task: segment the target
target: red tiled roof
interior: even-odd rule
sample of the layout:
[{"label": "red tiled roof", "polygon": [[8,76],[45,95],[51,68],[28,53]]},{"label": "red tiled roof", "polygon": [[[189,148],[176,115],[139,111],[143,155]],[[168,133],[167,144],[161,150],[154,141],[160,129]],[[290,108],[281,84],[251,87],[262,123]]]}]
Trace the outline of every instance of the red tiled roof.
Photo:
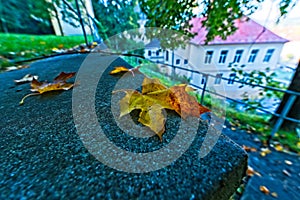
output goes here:
[{"label": "red tiled roof", "polygon": [[[239,19],[235,21],[235,24],[238,29],[233,35],[228,36],[226,40],[223,40],[219,37],[217,37],[212,41],[207,44],[229,44],[262,43],[284,43],[289,41],[277,35],[261,25],[250,19],[242,18],[244,19]],[[194,18],[190,21],[193,25],[191,32],[198,34],[190,42],[198,45],[202,45],[205,43],[206,35],[208,31],[202,26],[202,21],[206,19],[202,18]]]}]

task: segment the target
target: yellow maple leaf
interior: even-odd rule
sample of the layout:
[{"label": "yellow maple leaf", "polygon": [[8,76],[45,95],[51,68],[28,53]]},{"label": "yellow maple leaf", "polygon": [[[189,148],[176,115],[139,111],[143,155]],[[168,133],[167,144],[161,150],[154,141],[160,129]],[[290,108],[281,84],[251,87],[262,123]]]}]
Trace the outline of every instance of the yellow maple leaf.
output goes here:
[{"label": "yellow maple leaf", "polygon": [[154,104],[146,110],[143,110],[140,112],[139,119],[138,121],[144,125],[147,126],[159,136],[160,140],[162,140],[162,134],[164,133],[165,129],[165,116],[164,114],[161,106],[157,104]]},{"label": "yellow maple leaf", "polygon": [[122,90],[126,94],[120,101],[120,116],[123,116],[127,114],[136,109],[141,110],[138,121],[152,130],[162,139],[162,135],[165,130],[165,117],[163,113],[163,109],[167,109],[174,110],[185,119],[188,116],[199,117],[202,113],[210,111],[210,110],[200,105],[193,96],[189,95],[186,91],[191,91],[191,88],[186,85],[175,86],[168,88],[161,84],[158,79],[151,79],[146,77],[143,82],[142,87],[142,94],[134,90]]},{"label": "yellow maple leaf", "polygon": [[161,91],[166,89],[168,88],[163,85],[162,85],[158,79],[151,79],[147,77],[145,77],[142,84],[142,94],[147,94],[152,92]]},{"label": "yellow maple leaf", "polygon": [[42,94],[46,92],[61,90],[67,90],[71,89],[74,85],[73,83],[67,83],[66,80],[74,76],[76,72],[68,73],[61,72],[51,83],[45,82],[41,82],[37,81],[34,77],[33,80],[31,82],[31,91],[36,93],[27,94],[29,95],[24,96],[20,102],[20,106],[21,105],[23,104],[25,99],[30,96],[38,95]]}]

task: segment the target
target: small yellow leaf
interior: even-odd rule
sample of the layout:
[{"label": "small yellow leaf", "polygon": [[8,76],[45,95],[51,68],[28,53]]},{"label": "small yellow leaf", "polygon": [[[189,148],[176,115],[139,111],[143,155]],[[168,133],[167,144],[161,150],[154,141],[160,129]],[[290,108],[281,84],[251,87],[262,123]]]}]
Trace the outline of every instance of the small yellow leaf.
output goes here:
[{"label": "small yellow leaf", "polygon": [[260,186],[260,191],[263,192],[263,193],[268,195],[270,193],[269,189],[265,186]]},{"label": "small yellow leaf", "polygon": [[276,192],[272,192],[271,195],[272,196],[276,198],[278,197],[278,194]]},{"label": "small yellow leaf", "polygon": [[260,151],[261,149],[260,155],[263,157],[267,156],[266,155],[271,153],[272,152],[268,149],[270,148],[261,148]]},{"label": "small yellow leaf", "polygon": [[124,73],[129,71],[129,69],[123,66],[118,66],[120,67],[115,67],[115,69],[110,72],[110,75],[121,73]]},{"label": "small yellow leaf", "polygon": [[274,148],[278,151],[283,151],[283,147],[279,144],[277,144]]}]

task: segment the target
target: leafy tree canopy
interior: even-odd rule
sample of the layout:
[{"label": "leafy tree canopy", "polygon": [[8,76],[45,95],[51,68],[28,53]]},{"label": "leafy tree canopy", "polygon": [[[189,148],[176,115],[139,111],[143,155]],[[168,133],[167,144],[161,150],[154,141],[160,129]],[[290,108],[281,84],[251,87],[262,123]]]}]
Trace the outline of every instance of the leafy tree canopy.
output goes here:
[{"label": "leafy tree canopy", "polygon": [[[146,14],[148,20],[146,26],[153,27],[169,28],[180,31],[186,34],[190,34],[188,31],[191,25],[189,23],[190,19],[195,16],[193,11],[198,7],[202,8],[202,12],[198,16],[207,18],[202,24],[208,29],[207,39],[207,43],[215,38],[213,37],[219,36],[224,39],[235,32],[236,28],[234,25],[234,20],[240,18],[244,15],[248,15],[254,12],[264,0],[201,0],[197,1],[193,0],[176,0],[178,1],[170,0],[139,0],[142,11]],[[279,0],[279,9],[281,14],[281,18],[285,16],[295,5],[299,1],[295,0]]]}]

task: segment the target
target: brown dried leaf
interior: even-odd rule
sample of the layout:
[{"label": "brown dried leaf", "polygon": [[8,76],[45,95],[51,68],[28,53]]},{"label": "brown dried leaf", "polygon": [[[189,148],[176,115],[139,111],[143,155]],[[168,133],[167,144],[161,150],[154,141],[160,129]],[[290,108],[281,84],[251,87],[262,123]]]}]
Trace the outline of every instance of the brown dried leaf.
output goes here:
[{"label": "brown dried leaf", "polygon": [[270,193],[269,189],[265,186],[260,186],[260,191],[263,192],[263,193],[268,195]]},{"label": "brown dried leaf", "polygon": [[248,166],[246,173],[247,175],[252,177],[252,176],[256,175],[260,177],[261,177],[261,174],[253,169],[252,167]]},{"label": "brown dried leaf", "polygon": [[30,96],[42,94],[46,92],[61,90],[67,90],[71,89],[74,85],[73,83],[67,83],[66,80],[74,76],[76,72],[68,73],[61,72],[54,80],[52,83],[44,82],[40,82],[33,78],[33,79],[31,82],[31,91],[37,93],[32,93],[25,96],[20,102],[20,104],[23,104],[25,99]]},{"label": "brown dried leaf", "polygon": [[242,147],[245,151],[250,152],[255,152],[258,150],[256,148],[247,146],[245,145],[242,146]]}]

